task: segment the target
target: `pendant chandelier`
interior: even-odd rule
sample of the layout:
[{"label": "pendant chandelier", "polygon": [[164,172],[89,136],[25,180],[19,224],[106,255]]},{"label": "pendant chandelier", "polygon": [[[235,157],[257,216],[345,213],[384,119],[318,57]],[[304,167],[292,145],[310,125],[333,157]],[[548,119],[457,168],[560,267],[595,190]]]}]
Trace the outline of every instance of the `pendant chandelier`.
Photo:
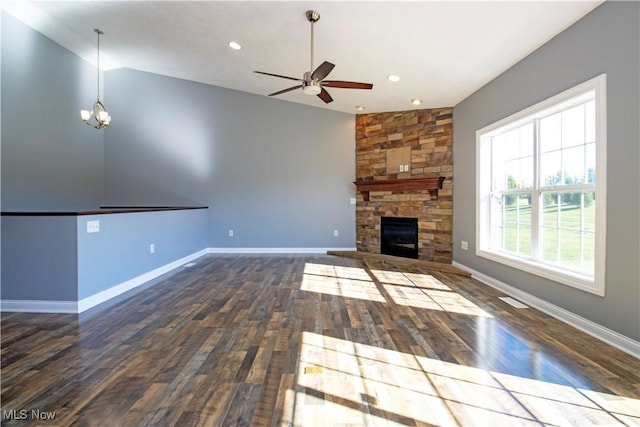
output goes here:
[{"label": "pendant chandelier", "polygon": [[100,36],[104,33],[98,29],[94,29],[97,35],[97,64],[96,68],[97,72],[97,99],[92,108],[92,110],[81,110],[81,118],[86,124],[94,127],[97,129],[102,129],[108,127],[111,121],[111,118],[104,105],[100,100]]}]

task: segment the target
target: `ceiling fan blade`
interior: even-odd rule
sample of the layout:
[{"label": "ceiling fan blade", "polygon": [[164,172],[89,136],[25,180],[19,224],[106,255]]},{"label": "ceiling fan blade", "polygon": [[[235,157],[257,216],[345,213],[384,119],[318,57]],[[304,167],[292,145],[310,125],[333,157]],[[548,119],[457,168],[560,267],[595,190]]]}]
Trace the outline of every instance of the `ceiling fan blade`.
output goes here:
[{"label": "ceiling fan blade", "polygon": [[293,90],[301,88],[301,85],[297,85],[289,88],[278,91],[268,95],[269,96],[273,96],[288,92]]},{"label": "ceiling fan blade", "polygon": [[368,83],[354,82],[348,81],[326,80],[322,81],[322,85],[328,87],[340,88],[355,89],[372,89],[374,84]]},{"label": "ceiling fan blade", "polygon": [[325,78],[332,70],[335,66],[335,65],[326,61],[324,61],[321,65],[316,68],[311,75],[311,79],[321,80]]},{"label": "ceiling fan blade", "polygon": [[302,82],[303,80],[298,78],[290,77],[276,74],[258,71],[254,71],[254,73],[256,73],[271,76],[286,79]]},{"label": "ceiling fan blade", "polygon": [[327,91],[326,91],[323,87],[321,91],[317,96],[321,99],[326,103],[329,103],[333,101],[333,99]]}]

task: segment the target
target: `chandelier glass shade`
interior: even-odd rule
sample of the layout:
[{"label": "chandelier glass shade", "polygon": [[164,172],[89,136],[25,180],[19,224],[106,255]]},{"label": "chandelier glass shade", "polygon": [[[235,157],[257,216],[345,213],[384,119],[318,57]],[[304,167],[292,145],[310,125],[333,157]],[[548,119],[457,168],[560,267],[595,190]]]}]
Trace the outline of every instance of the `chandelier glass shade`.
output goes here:
[{"label": "chandelier glass shade", "polygon": [[91,110],[81,110],[81,118],[83,122],[97,129],[102,129],[108,127],[111,121],[111,117],[100,99],[100,37],[103,33],[100,29],[94,29],[97,35],[97,64],[96,68],[97,72],[97,99]]}]

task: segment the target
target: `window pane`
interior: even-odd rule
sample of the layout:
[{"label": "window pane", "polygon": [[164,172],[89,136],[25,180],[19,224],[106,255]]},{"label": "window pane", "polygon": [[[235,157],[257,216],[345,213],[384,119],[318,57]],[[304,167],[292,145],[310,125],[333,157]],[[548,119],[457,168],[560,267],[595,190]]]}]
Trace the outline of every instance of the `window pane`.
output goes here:
[{"label": "window pane", "polygon": [[543,206],[542,225],[557,228],[559,223],[558,211],[557,206],[559,202],[559,193],[544,193],[542,197],[543,202]]},{"label": "window pane", "polygon": [[561,146],[561,114],[560,113],[544,118],[540,122],[540,142],[541,152],[543,153],[559,149]]},{"label": "window pane", "polygon": [[542,260],[553,263],[557,263],[558,259],[558,230],[555,228],[543,227],[541,235],[541,249]]},{"label": "window pane", "polygon": [[516,252],[517,242],[517,225],[509,223],[504,225],[504,245],[503,250],[510,252]]},{"label": "window pane", "polygon": [[596,221],[595,216],[596,207],[595,192],[585,192],[583,198],[584,196],[584,211],[583,226],[584,230],[594,232],[595,228]]},{"label": "window pane", "polygon": [[531,253],[531,227],[528,225],[518,225],[518,244],[517,253],[521,255],[526,257],[530,257]]},{"label": "window pane", "polygon": [[533,185],[533,159],[532,155],[527,157],[520,158],[520,178],[518,188],[531,188]]},{"label": "window pane", "polygon": [[[540,186],[561,185],[569,185],[587,183],[595,184],[595,178],[595,137],[595,104],[593,100],[556,114],[545,118],[540,121],[541,135]],[[556,137],[559,128],[561,137]],[[585,143],[587,137],[591,142]]]},{"label": "window pane", "polygon": [[541,156],[540,167],[540,178],[542,186],[555,185],[560,185],[562,178],[562,160],[560,151],[554,151],[552,152],[546,153]]},{"label": "window pane", "polygon": [[492,186],[493,191],[500,191],[506,189],[531,188],[533,185],[533,163],[534,143],[533,139],[534,135],[534,125],[532,122],[527,124],[492,137],[492,159],[493,163],[492,174]]},{"label": "window pane", "polygon": [[571,147],[577,145],[583,144],[585,139],[584,130],[584,105],[582,104],[562,112],[562,147]]},{"label": "window pane", "polygon": [[518,204],[518,223],[523,224],[531,225],[531,195],[529,194],[519,195],[517,200]]},{"label": "window pane", "polygon": [[492,190],[497,191],[504,190],[506,187],[506,181],[504,173],[504,163],[505,159],[504,144],[504,135],[497,135],[492,138],[491,148],[492,156]]},{"label": "window pane", "polygon": [[596,148],[595,143],[590,143],[585,146],[586,177],[587,183],[591,184],[595,184],[595,179],[596,175],[595,171],[596,167]]},{"label": "window pane", "polygon": [[534,127],[533,122],[520,128],[520,157],[533,156],[534,140]]},{"label": "window pane", "polygon": [[504,219],[503,226],[504,234],[503,238],[504,243],[503,250],[529,257],[531,253],[531,194],[523,195],[507,195],[503,196],[504,210]]},{"label": "window pane", "polygon": [[559,216],[559,224],[560,228],[578,230],[581,228],[582,217],[581,219],[581,198],[582,194],[581,191],[576,193],[563,193],[561,196],[561,208]]},{"label": "window pane", "polygon": [[503,221],[506,222],[517,223],[517,213],[518,215],[516,203],[517,196],[513,195],[503,195],[504,212],[504,216]]},{"label": "window pane", "polygon": [[584,251],[583,255],[582,264],[580,270],[589,273],[593,273],[595,270],[595,232],[583,232],[584,240]]},{"label": "window pane", "polygon": [[505,162],[505,185],[507,189],[514,189],[519,187],[518,183],[520,182],[520,163],[518,159]]},{"label": "window pane", "polygon": [[564,184],[576,184],[585,182],[585,171],[584,167],[585,161],[584,150],[584,146],[578,146],[568,149],[564,149],[562,153],[562,158],[564,177]]},{"label": "window pane", "polygon": [[492,137],[492,153],[494,157],[494,161],[500,162],[504,161],[504,134],[499,134]]},{"label": "window pane", "polygon": [[505,143],[504,147],[505,153],[505,157],[507,160],[511,159],[515,159],[519,157],[520,146],[519,135],[519,129],[515,129],[510,131],[505,134]]},{"label": "window pane", "polygon": [[580,232],[571,230],[561,229],[559,231],[560,245],[559,243],[560,251],[560,258],[559,263],[564,266],[576,269],[580,267],[581,249]]},{"label": "window pane", "polygon": [[593,274],[595,255],[595,192],[565,192],[561,193],[542,193],[542,215],[540,239],[541,256],[543,260],[571,269]]}]

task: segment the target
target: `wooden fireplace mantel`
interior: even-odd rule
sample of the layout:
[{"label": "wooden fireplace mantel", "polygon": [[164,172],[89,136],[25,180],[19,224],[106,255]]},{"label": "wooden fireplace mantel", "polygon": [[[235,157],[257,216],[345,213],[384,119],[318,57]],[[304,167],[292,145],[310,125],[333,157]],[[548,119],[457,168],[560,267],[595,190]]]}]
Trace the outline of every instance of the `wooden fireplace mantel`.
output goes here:
[{"label": "wooden fireplace mantel", "polygon": [[428,191],[432,198],[438,198],[438,189],[442,189],[442,183],[446,177],[439,177],[399,179],[385,180],[358,181],[354,182],[358,191],[362,194],[364,201],[369,201],[369,193],[372,191],[394,191],[398,192],[405,191]]}]

